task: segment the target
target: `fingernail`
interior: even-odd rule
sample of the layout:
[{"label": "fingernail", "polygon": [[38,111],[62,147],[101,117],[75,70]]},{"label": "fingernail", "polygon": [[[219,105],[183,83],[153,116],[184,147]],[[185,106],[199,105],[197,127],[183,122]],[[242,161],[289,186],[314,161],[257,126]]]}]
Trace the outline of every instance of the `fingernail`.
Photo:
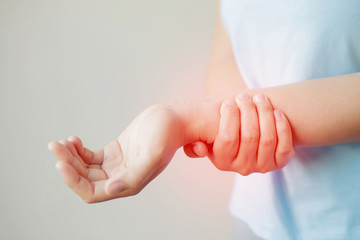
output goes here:
[{"label": "fingernail", "polygon": [[282,115],[280,111],[276,109],[277,110],[274,110],[275,119],[278,121],[282,119]]},{"label": "fingernail", "polygon": [[114,182],[116,183],[112,183],[109,187],[109,193],[112,194],[116,194],[122,192],[125,188],[122,182]]},{"label": "fingernail", "polygon": [[249,100],[249,96],[246,94],[241,94],[236,97],[240,100]]},{"label": "fingernail", "polygon": [[56,161],[55,168],[59,171],[61,171],[62,167],[62,163],[58,161],[57,163]]},{"label": "fingernail", "polygon": [[265,99],[263,95],[255,95],[254,97],[254,101],[258,103],[261,103],[265,101]]},{"label": "fingernail", "polygon": [[233,100],[231,99],[227,99],[224,101],[226,105],[231,106],[235,106],[235,104]]},{"label": "fingernail", "polygon": [[48,143],[48,150],[51,151],[52,151],[53,147],[53,141],[52,141]]},{"label": "fingernail", "polygon": [[199,153],[199,149],[197,145],[195,144],[193,147],[193,151],[197,156],[201,155]]}]

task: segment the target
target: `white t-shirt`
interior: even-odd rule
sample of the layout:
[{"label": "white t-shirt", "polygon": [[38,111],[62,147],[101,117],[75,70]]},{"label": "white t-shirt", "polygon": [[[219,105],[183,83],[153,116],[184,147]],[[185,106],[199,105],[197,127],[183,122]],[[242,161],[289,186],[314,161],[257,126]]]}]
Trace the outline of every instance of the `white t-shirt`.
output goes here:
[{"label": "white t-shirt", "polygon": [[[298,82],[313,79],[360,72],[360,0],[307,0],[295,1],[273,0],[222,0],[221,11],[223,22],[231,40],[236,61],[243,79],[249,88],[259,88]],[[237,174],[230,206],[232,215],[245,221],[256,234],[265,239],[329,239],[360,239],[360,143],[313,148],[297,147],[295,156],[285,168],[275,172],[264,174],[255,174],[245,177]]]}]

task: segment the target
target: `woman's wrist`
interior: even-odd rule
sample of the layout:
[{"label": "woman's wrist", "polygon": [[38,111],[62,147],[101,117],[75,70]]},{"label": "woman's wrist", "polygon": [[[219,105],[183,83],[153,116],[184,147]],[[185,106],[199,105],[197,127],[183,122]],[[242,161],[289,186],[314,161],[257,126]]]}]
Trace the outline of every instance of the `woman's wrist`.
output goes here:
[{"label": "woman's wrist", "polygon": [[227,98],[235,98],[237,92],[233,92],[216,96],[207,97],[202,99],[185,101],[181,102],[171,103],[167,105],[177,116],[180,125],[182,129],[182,135],[180,141],[181,146],[198,141],[202,141],[209,144],[213,143],[216,137],[218,131],[220,116],[220,108],[223,101]]}]

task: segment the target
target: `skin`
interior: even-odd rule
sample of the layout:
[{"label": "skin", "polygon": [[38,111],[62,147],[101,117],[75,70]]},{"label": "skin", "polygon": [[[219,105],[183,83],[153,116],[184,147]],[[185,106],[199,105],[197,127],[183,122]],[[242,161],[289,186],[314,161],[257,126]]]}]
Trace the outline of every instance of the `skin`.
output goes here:
[{"label": "skin", "polygon": [[[179,115],[180,106],[186,106],[180,103],[164,105],[154,105],[142,112],[125,130],[119,137],[100,150],[92,151],[83,146],[82,140],[75,136],[56,142],[49,142],[48,149],[55,154],[57,159],[56,167],[66,184],[87,203],[94,203],[122,197],[132,196],[138,193],[152,180],[165,169],[176,151],[180,147],[200,139],[192,139],[194,133],[189,135],[188,124],[185,120],[185,115]],[[214,149],[220,149],[213,152],[212,159],[219,159],[215,154],[223,154],[222,157],[226,157],[228,153],[223,152],[227,143],[227,136],[239,137],[239,121],[231,121],[240,117],[239,110],[243,106],[248,105],[251,109],[255,110],[255,105],[249,96],[247,100],[236,99],[236,103],[230,99],[225,100],[220,112],[224,115],[215,124],[215,129],[220,129],[217,141],[209,139],[202,139],[206,142],[214,144]],[[249,146],[244,144],[243,152],[240,148],[239,153],[247,156],[233,159],[233,156],[228,156],[227,160],[214,165],[222,164],[222,169],[236,172],[264,171],[268,168],[279,168],[287,163],[290,152],[286,152],[284,156],[279,156],[277,163],[273,157],[265,156],[271,161],[272,165],[257,165],[256,161],[247,155]],[[290,127],[285,117],[279,112],[281,117],[276,123],[284,138],[279,138],[279,146],[285,146],[285,149],[291,149],[291,136]],[[269,102],[261,102],[268,106],[271,113],[271,119],[273,119],[273,112]],[[270,151],[273,155],[274,147],[269,145],[263,152]],[[212,115],[218,115],[219,108],[217,107],[212,110]],[[246,165],[240,161],[248,159],[250,164]],[[254,146],[258,144],[251,140],[247,143]],[[198,125],[196,118],[191,122]],[[199,135],[206,135],[205,132]]]},{"label": "skin", "polygon": [[[125,130],[119,137],[100,150],[92,151],[84,147],[80,139],[76,137],[49,143],[49,150],[55,154],[58,160],[56,166],[66,184],[71,188],[86,202],[91,203],[104,201],[116,198],[130,196],[138,193],[167,166],[177,149],[184,145],[185,152],[199,156],[206,153],[218,169],[233,171],[246,175],[252,172],[264,172],[284,166],[293,152],[292,145],[319,146],[360,141],[360,73],[310,80],[298,83],[263,89],[247,89],[236,67],[229,42],[222,28],[217,26],[221,34],[215,38],[215,45],[210,63],[207,85],[207,92],[209,96],[204,99],[152,106],[139,115]],[[230,100],[235,101],[236,105],[224,105]],[[255,101],[260,96],[264,97],[264,101]]]},{"label": "skin", "polygon": [[[138,116],[118,138],[109,144],[102,150],[96,151],[84,150],[79,139],[74,137],[63,141],[50,143],[49,148],[56,156],[58,160],[57,167],[66,184],[88,203],[103,201],[136,194],[164,169],[171,159],[176,150],[181,146],[200,141],[209,145],[214,143],[219,132],[220,120],[220,109],[225,99],[235,99],[236,94],[223,94],[203,99],[163,105],[155,105],[146,110]],[[248,90],[244,89],[236,101],[239,109],[244,108],[245,104],[251,105],[250,96],[257,95],[252,93],[263,92],[277,109],[283,109],[291,124],[295,144],[312,146],[334,144],[348,142],[359,142],[360,136],[360,104],[358,96],[360,92],[359,74],[346,75],[327,79],[317,79],[289,85],[265,89]],[[261,135],[256,127],[251,127],[246,130],[241,129],[240,139],[246,139],[247,144],[255,145],[269,141],[261,141]],[[250,107],[248,107],[249,113],[247,123],[252,123],[251,118],[256,118],[255,114],[251,115]],[[240,164],[238,160],[235,165],[230,165],[234,171],[242,172],[236,167]],[[249,172],[254,171],[251,166],[243,166]],[[244,101],[244,93],[249,95],[249,100]],[[290,155],[292,147],[285,149]],[[339,89],[346,94],[338,94]],[[282,113],[282,120],[286,119]],[[241,118],[246,115],[241,114]]]},{"label": "skin", "polygon": [[[294,153],[291,130],[289,123],[284,114],[277,110],[274,111],[269,100],[265,96],[259,95],[254,96],[255,102],[247,95],[239,95],[236,99],[236,104],[230,99],[225,100],[221,106],[220,115],[219,131],[214,142],[213,147],[208,155],[209,158],[218,169],[225,171],[233,171],[245,176],[255,172],[265,173],[271,171],[280,169],[286,165]],[[254,131],[257,135],[252,135]]]},{"label": "skin", "polygon": [[[92,151],[84,147],[82,141],[77,137],[73,136],[66,140],[62,140],[58,142],[50,142],[48,146],[49,150],[55,154],[57,159],[56,167],[66,184],[86,202],[89,203],[99,202],[112,199],[134,195],[140,191],[166,167],[181,142],[181,126],[177,116],[167,107],[163,105],[154,105],[142,112],[125,130],[119,137],[111,142],[102,149],[97,151]],[[180,138],[173,138],[174,135]]]},{"label": "skin", "polygon": [[[238,70],[233,53],[231,43],[221,21],[220,12],[218,8],[215,30],[213,46],[209,60],[208,69],[206,76],[206,95],[211,96],[223,93],[231,93],[233,89],[245,89],[247,88]],[[199,141],[186,145],[183,148],[186,155],[193,158],[208,156],[218,169],[223,169],[222,166],[215,164],[221,161],[214,159],[214,154],[210,154],[212,151],[220,153],[215,155],[217,155],[219,159],[227,159],[232,155],[234,155],[234,151],[240,148],[239,143],[240,145],[239,137],[233,137],[233,142],[227,141],[223,148],[211,149],[211,147],[203,142]],[[271,114],[272,107],[270,103],[270,108],[250,109],[251,113],[255,110],[262,115],[263,121],[265,115],[268,122],[266,126],[263,123],[261,130],[273,136],[273,138],[265,139],[265,142],[269,142],[268,145],[272,145],[273,147],[272,151],[275,151],[276,139],[278,137],[283,137],[279,133],[274,131],[275,125],[273,118],[269,117]],[[232,119],[227,119],[227,125],[234,121],[241,121],[241,118],[232,117]],[[284,137],[292,138],[291,130],[283,133]],[[259,117],[253,114],[253,119],[247,122],[257,122]],[[245,115],[247,115],[247,108],[242,108],[241,112]],[[293,146],[292,139],[289,139],[287,146]],[[239,129],[232,127],[233,132],[239,132]],[[241,175],[247,175],[252,172],[242,172]],[[245,123],[239,123],[244,130],[245,127]],[[218,138],[221,137],[221,131],[219,130]],[[227,157],[223,154],[228,152]],[[265,172],[263,169],[258,172]],[[293,153],[293,148],[289,151]],[[268,98],[266,102],[270,102]],[[269,156],[277,156],[272,154]],[[291,157],[292,153],[288,156]],[[250,127],[249,125],[246,129]]]},{"label": "skin", "polygon": [[[330,77],[317,79],[313,79],[298,83],[263,89],[248,89],[242,78],[235,61],[230,40],[221,22],[219,11],[218,12],[213,47],[206,79],[206,93],[209,98],[216,96],[233,97],[240,92],[246,93],[250,95],[260,94],[265,94],[271,101],[272,105],[286,113],[292,128],[294,144],[302,146],[319,146],[332,145],[360,141],[360,72],[351,74]],[[190,156],[194,147],[202,149],[201,155],[206,155],[208,151],[200,141],[184,147],[185,152]],[[208,111],[204,108],[204,112]]]},{"label": "skin", "polygon": [[[138,193],[167,166],[176,150],[183,145],[186,153],[196,157],[206,154],[218,169],[237,172],[244,175],[254,172],[265,172],[281,168],[287,164],[293,153],[291,130],[285,115],[278,110],[274,111],[269,99],[265,97],[264,102],[256,103],[249,95],[247,99],[227,99],[217,98],[205,104],[210,111],[206,113],[216,117],[210,122],[211,126],[217,133],[217,137],[213,139],[211,134],[190,132],[186,129],[191,129],[189,124],[197,126],[199,117],[195,116],[192,120],[187,117],[194,108],[186,103],[179,103],[152,106],[139,115],[119,137],[100,150],[92,151],[84,147],[82,141],[77,137],[73,136],[68,139],[49,143],[48,149],[55,154],[58,160],[56,166],[65,183],[87,203],[94,203],[122,197],[130,196]],[[244,132],[251,127],[269,133],[273,138],[259,144],[251,138],[245,141],[243,136],[241,145],[239,135],[240,129]],[[221,69],[226,70],[236,69],[234,63],[231,68],[227,67],[228,63],[215,62],[209,66],[217,66]],[[258,114],[264,124],[251,126],[252,123],[258,123]],[[253,157],[259,147],[260,152],[259,159]],[[196,105],[200,108],[205,105],[197,100]],[[216,76],[216,67],[214,72],[209,72],[208,76]],[[274,116],[280,116],[277,121],[275,125]],[[192,150],[197,145],[199,149]],[[212,144],[214,148],[207,147]],[[193,138],[196,134],[199,138]],[[218,104],[222,102],[222,107]],[[204,119],[209,118],[204,115]],[[204,138],[199,136],[208,136]]]}]

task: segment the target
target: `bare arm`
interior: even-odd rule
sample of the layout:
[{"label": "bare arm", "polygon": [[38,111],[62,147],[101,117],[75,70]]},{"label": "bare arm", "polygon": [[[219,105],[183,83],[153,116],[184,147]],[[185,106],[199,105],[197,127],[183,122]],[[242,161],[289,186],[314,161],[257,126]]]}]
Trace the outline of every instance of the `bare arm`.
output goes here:
[{"label": "bare arm", "polygon": [[[185,142],[193,142],[199,140],[205,141],[210,143],[214,141],[218,128],[219,116],[218,109],[220,109],[221,102],[226,98],[233,98],[239,93],[245,93],[251,95],[262,93],[269,97],[274,107],[279,109],[286,113],[292,127],[294,141],[294,145],[318,146],[360,141],[360,73],[351,74],[319,79],[314,79],[292,84],[275,87],[259,89],[243,89],[232,92],[210,97],[199,101],[190,101],[171,105],[182,117],[188,130],[187,131]],[[206,116],[201,118],[197,116]]]},{"label": "bare arm", "polygon": [[295,143],[297,145],[308,145],[312,146],[323,145],[330,145],[349,142],[360,142],[360,73],[351,74],[319,79],[314,79],[298,83],[265,89],[257,89],[248,91],[252,94],[258,92],[262,92],[271,98],[273,105],[283,110],[287,115],[292,126]]},{"label": "bare arm", "polygon": [[[184,145],[198,141],[203,141],[213,145],[218,132],[220,117],[220,107],[225,98],[234,98],[240,94],[247,94],[252,96],[260,93],[269,97],[273,106],[285,112],[292,126],[294,140],[296,145],[306,145],[311,146],[336,144],[348,142],[360,142],[360,73],[317,79],[271,88],[250,90],[246,88],[236,67],[228,39],[220,36],[215,41],[215,45],[210,63],[209,74],[207,80],[207,93],[212,96],[204,99],[163,105],[156,105],[152,106],[139,115],[125,130],[118,138],[108,144],[104,149],[93,152],[83,147],[82,143],[79,138],[74,137],[58,142],[50,142],[49,149],[58,157],[57,167],[63,178],[65,183],[87,202],[91,203],[129,196],[136,194],[143,188],[165,168],[178,148]],[[233,171],[241,171],[243,165]],[[217,32],[225,32],[218,27]]]},{"label": "bare arm", "polygon": [[[228,97],[233,97],[240,92],[252,95],[259,93],[267,95],[270,99],[274,107],[283,111],[288,117],[292,127],[294,141],[295,145],[305,145],[310,146],[329,145],[350,142],[356,142],[360,141],[360,73],[358,73],[319,79],[314,79],[298,83],[263,89],[246,89],[246,85],[242,79],[235,62],[230,41],[222,24],[219,13],[218,12],[213,48],[209,64],[208,73],[206,79],[206,92],[208,96],[213,96],[202,102],[198,101],[198,106],[192,105],[195,111],[203,111],[204,116],[212,120],[207,124],[212,124],[211,127],[201,120],[192,123],[198,127],[204,125],[206,129],[202,133],[197,133],[201,138],[196,140],[205,140],[210,143],[214,141],[218,127],[217,123],[219,117],[218,110],[221,104],[221,101]],[[188,117],[191,119],[191,113],[187,113]],[[188,107],[182,106],[179,109]],[[210,104],[207,106],[206,101]]]},{"label": "bare arm", "polygon": [[177,148],[196,141],[203,141],[210,144],[214,143],[219,127],[220,114],[219,109],[225,98],[235,98],[239,93],[252,95],[262,93],[269,97],[274,106],[284,111],[291,122],[295,144],[312,146],[336,144],[348,142],[360,142],[360,73],[339,76],[312,80],[271,88],[250,90],[244,89],[216,96],[208,97],[204,99],[170,104],[166,106],[160,105],[152,106],[137,117],[118,138],[106,146],[104,150],[93,152],[84,149],[79,139],[71,138],[67,141],[51,142],[48,148],[57,155],[58,161],[57,167],[65,182],[87,202],[97,202],[136,194],[164,169],[171,159]]}]

